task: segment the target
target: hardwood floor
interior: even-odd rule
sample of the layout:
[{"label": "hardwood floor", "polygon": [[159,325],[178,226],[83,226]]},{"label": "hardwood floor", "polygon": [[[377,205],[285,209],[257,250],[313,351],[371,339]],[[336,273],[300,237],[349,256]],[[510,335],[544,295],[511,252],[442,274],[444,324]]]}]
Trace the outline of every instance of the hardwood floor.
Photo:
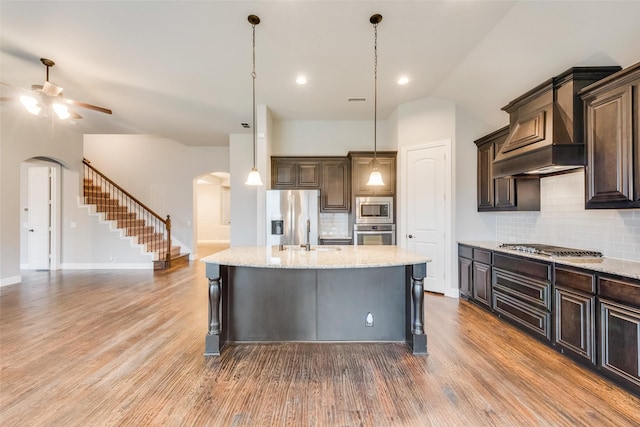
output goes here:
[{"label": "hardwood floor", "polygon": [[470,303],[427,294],[425,309],[429,356],[412,356],[403,344],[333,344],[301,343],[230,346],[220,357],[203,358],[207,319],[207,284],[202,263],[193,260],[188,268],[164,271],[69,271],[25,273],[22,284],[0,288],[0,426],[147,426],[486,426],[640,426],[640,399],[586,370]]}]

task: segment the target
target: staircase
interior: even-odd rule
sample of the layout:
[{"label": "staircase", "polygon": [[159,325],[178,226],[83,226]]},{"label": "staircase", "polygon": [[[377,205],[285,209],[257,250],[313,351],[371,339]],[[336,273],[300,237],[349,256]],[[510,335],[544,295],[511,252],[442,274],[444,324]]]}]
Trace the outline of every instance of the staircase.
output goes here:
[{"label": "staircase", "polygon": [[180,246],[171,245],[171,221],[169,216],[165,219],[159,216],[90,165],[88,161],[84,160],[85,168],[83,191],[85,204],[95,206],[95,211],[102,214],[104,219],[110,221],[127,236],[134,238],[138,244],[143,245],[146,251],[153,254],[154,270],[163,270],[189,264],[189,254],[180,254]]}]

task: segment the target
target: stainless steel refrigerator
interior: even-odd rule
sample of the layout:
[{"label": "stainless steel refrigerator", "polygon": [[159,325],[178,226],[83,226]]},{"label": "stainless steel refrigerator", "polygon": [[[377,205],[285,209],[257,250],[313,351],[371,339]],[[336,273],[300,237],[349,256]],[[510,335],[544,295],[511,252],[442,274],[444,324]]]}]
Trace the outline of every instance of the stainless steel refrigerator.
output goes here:
[{"label": "stainless steel refrigerator", "polygon": [[276,245],[294,245],[298,246],[307,244],[318,245],[319,198],[320,194],[319,190],[266,190],[266,242],[267,246]]}]

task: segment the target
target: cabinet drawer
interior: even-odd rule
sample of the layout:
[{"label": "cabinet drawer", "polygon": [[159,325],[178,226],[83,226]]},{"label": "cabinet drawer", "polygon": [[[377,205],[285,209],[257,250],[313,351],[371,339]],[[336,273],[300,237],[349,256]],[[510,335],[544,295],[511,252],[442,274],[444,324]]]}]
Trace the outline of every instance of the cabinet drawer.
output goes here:
[{"label": "cabinet drawer", "polygon": [[511,320],[548,340],[551,340],[551,331],[550,324],[551,314],[542,310],[535,309],[508,295],[498,290],[494,289],[493,296],[493,308],[500,316]]},{"label": "cabinet drawer", "polygon": [[636,306],[640,308],[640,282],[636,281],[628,281],[598,276],[598,296],[604,297]]},{"label": "cabinet drawer", "polygon": [[492,283],[494,290],[497,289],[503,293],[519,299],[530,305],[537,305],[538,308],[551,311],[550,290],[551,286],[550,282],[539,281],[493,267]]},{"label": "cabinet drawer", "polygon": [[555,267],[555,285],[561,287],[574,289],[593,294],[596,292],[595,279],[595,275],[588,273],[560,267]]},{"label": "cabinet drawer", "polygon": [[509,256],[498,253],[494,253],[493,260],[493,266],[503,270],[505,270],[521,274],[530,277],[543,280],[551,280],[551,265],[547,263],[534,261],[527,259]]},{"label": "cabinet drawer", "polygon": [[472,259],[473,257],[473,248],[469,247],[470,246],[459,245],[458,248],[458,255],[465,258]]},{"label": "cabinet drawer", "polygon": [[492,263],[492,253],[491,251],[475,248],[473,248],[473,258],[475,261],[479,261],[485,264],[491,265]]}]

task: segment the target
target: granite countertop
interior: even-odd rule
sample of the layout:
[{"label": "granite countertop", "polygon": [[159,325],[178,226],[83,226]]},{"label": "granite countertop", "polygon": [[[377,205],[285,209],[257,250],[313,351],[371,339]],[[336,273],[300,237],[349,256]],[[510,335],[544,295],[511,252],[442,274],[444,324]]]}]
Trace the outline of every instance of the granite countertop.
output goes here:
[{"label": "granite countertop", "polygon": [[285,246],[285,251],[279,251],[277,246],[264,246],[234,247],[214,254],[201,259],[202,262],[216,264],[236,266],[266,268],[305,269],[328,269],[384,267],[419,264],[432,261],[429,258],[396,246],[372,246],[312,246],[312,251],[305,251],[295,246]]},{"label": "granite countertop", "polygon": [[459,241],[458,243],[504,253],[555,263],[557,265],[563,265],[621,276],[640,280],[640,262],[628,261],[605,257],[597,258],[553,257],[542,255],[531,254],[499,247],[500,242],[490,241]]}]

